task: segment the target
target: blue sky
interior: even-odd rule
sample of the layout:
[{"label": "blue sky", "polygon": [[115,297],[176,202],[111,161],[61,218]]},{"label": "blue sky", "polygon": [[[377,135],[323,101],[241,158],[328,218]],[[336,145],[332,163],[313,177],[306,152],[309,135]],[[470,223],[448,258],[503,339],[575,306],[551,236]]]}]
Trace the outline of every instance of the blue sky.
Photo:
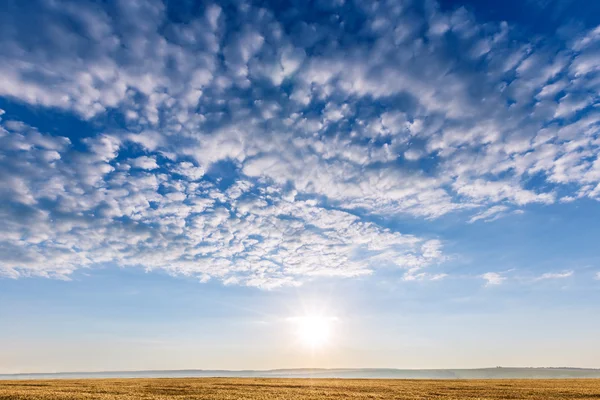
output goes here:
[{"label": "blue sky", "polygon": [[[600,294],[600,226],[600,111],[600,28],[595,5],[575,1],[475,2],[358,1],[274,2],[49,1],[8,1],[0,7],[0,321],[0,372],[202,368],[365,367],[431,368],[524,365],[599,367],[600,349],[596,341]],[[296,343],[294,317],[326,314],[332,331],[328,346],[315,350]]]}]

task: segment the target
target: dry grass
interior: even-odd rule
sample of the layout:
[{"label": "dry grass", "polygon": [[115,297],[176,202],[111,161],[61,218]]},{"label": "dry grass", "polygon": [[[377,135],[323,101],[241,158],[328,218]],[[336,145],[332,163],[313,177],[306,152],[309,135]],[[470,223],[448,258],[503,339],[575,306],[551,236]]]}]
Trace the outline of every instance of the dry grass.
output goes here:
[{"label": "dry grass", "polygon": [[185,378],[187,379],[105,379],[71,380],[5,381],[0,381],[0,400],[34,399],[45,400],[99,399],[103,400],[116,399],[209,399],[214,400],[237,399],[288,399],[292,400],[309,399],[396,399],[400,400],[433,399],[489,400],[494,399],[537,399],[541,400],[566,399],[600,399],[600,380],[395,380],[346,380],[324,379]]}]

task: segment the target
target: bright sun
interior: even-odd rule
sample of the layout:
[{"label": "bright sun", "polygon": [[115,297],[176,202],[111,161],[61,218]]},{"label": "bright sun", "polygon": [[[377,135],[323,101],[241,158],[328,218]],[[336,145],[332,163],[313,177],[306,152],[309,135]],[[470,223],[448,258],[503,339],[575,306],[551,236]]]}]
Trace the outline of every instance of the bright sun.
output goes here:
[{"label": "bright sun", "polygon": [[313,315],[298,317],[292,319],[296,326],[296,333],[300,342],[305,346],[313,349],[325,347],[329,342],[332,332],[332,323],[335,318]]}]

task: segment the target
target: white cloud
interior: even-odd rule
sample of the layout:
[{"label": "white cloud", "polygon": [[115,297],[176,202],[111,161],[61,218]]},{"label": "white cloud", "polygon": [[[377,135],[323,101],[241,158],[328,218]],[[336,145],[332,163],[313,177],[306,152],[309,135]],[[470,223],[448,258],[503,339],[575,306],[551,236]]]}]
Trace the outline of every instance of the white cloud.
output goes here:
[{"label": "white cloud", "polygon": [[134,167],[146,170],[151,170],[159,168],[155,157],[141,156],[130,161],[131,163]]},{"label": "white cloud", "polygon": [[[465,10],[443,11],[435,5],[399,13],[388,5],[355,8],[369,22],[359,28],[373,40],[368,47],[336,22],[313,21],[297,31],[286,29],[286,15],[244,3],[224,9],[214,5],[184,23],[172,22],[162,1],[129,2],[110,10],[77,2],[60,8],[48,2],[35,9],[18,4],[0,16],[0,96],[27,104],[70,112],[94,126],[119,114],[126,118],[120,128],[88,136],[68,131],[43,134],[23,121],[4,121],[0,134],[0,210],[7,226],[0,241],[0,261],[4,272],[64,276],[81,266],[105,262],[163,268],[171,272],[265,287],[297,283],[314,276],[358,276],[388,265],[400,268],[405,279],[438,279],[444,274],[421,270],[444,260],[440,242],[414,237],[372,222],[376,216],[399,215],[431,219],[462,209],[468,222],[491,221],[530,205],[572,202],[585,197],[600,200],[599,116],[595,97],[599,75],[598,28],[583,32],[566,42],[558,34],[533,45],[522,40],[508,24],[484,23]],[[491,286],[506,279],[498,273],[482,275]]]},{"label": "white cloud", "polygon": [[173,172],[184,176],[190,180],[195,181],[200,179],[204,176],[205,172],[204,168],[197,166],[190,162],[180,162],[174,169],[173,167]]},{"label": "white cloud", "polygon": [[500,274],[495,272],[488,272],[481,275],[480,274],[480,278],[484,279],[486,281],[485,286],[489,286],[498,285],[502,284],[506,279],[506,277],[504,277]]},{"label": "white cloud", "polygon": [[[120,168],[119,155],[127,145],[108,135],[86,141],[88,152],[84,158],[62,138],[39,134],[28,137],[18,135],[0,138],[14,169],[10,186],[0,193],[4,201],[1,215],[5,223],[0,249],[1,269],[6,276],[43,276],[65,278],[78,268],[111,262],[123,266],[141,265],[149,269],[161,268],[171,273],[195,276],[202,282],[214,277],[228,284],[244,284],[268,289],[283,285],[295,285],[320,276],[349,277],[371,274],[376,268],[389,267],[423,279],[440,279],[441,275],[425,273],[427,266],[443,261],[441,242],[398,233],[359,218],[347,212],[323,208],[316,200],[296,200],[279,186],[259,181],[239,180],[223,189],[203,179],[205,171],[191,162],[167,163],[157,172],[155,156],[142,156],[128,161],[137,168]],[[44,148],[54,148],[60,157],[46,158]],[[13,212],[24,207],[28,212]]]},{"label": "white cloud", "polygon": [[420,272],[422,273],[405,274],[403,278],[404,281],[420,281],[422,280],[437,281],[441,280],[447,277],[449,275],[444,273],[432,274],[424,272]]},{"label": "white cloud", "polygon": [[492,221],[502,216],[503,213],[508,210],[508,207],[500,205],[494,206],[475,215],[469,220],[469,224],[475,222],[479,220]]},{"label": "white cloud", "polygon": [[545,273],[534,279],[537,281],[541,280],[554,279],[562,279],[570,277],[574,275],[574,271],[570,270],[566,271],[560,272],[551,272]]},{"label": "white cloud", "polygon": [[573,45],[573,50],[580,51],[586,47],[600,40],[600,26],[596,27],[585,34],[581,37],[577,39]]}]

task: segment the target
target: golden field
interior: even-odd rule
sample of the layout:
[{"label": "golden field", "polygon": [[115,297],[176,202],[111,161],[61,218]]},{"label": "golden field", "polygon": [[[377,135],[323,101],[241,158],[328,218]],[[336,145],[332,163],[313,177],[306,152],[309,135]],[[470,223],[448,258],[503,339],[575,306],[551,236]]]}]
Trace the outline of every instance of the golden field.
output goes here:
[{"label": "golden field", "polygon": [[0,400],[34,399],[38,400],[73,399],[128,399],[206,399],[214,400],[237,399],[291,399],[396,399],[400,400],[433,399],[489,400],[496,399],[537,399],[541,400],[564,399],[600,399],[600,380],[593,379],[549,380],[426,380],[290,379],[226,378],[154,378],[150,379],[99,379],[63,380],[0,381]]}]

